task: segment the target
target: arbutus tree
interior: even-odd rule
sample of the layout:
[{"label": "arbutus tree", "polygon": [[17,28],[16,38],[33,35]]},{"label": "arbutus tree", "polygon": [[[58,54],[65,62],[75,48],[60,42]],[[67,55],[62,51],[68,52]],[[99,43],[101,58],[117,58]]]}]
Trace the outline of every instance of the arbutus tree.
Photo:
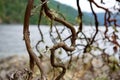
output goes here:
[{"label": "arbutus tree", "polygon": [[[36,47],[37,52],[41,55],[39,56],[37,56],[35,52],[33,50],[31,44],[29,27],[30,23],[30,19],[32,12],[33,9],[37,7],[34,7],[34,0],[28,0],[28,2],[26,8],[24,19],[24,27],[23,31],[26,48],[28,52],[30,60],[30,68],[33,72],[34,71],[34,67],[36,64],[39,69],[41,74],[41,80],[49,80],[47,76],[47,74],[44,69],[42,58],[44,58],[44,54],[39,50],[39,45],[44,42],[44,36],[41,29],[40,23],[43,16],[47,18],[50,23],[50,28],[49,26],[50,31],[48,33],[50,34],[50,38],[53,44],[49,47],[50,55],[49,60],[50,58],[50,64],[51,64],[53,68],[60,68],[60,73],[57,75],[55,77],[53,73],[53,75],[55,80],[59,80],[64,79],[64,75],[66,74],[66,71],[71,65],[74,55],[77,55],[79,59],[79,56],[81,53],[86,54],[92,54],[92,51],[96,49],[102,52],[102,58],[108,63],[110,62],[108,58],[109,56],[110,55],[105,52],[106,48],[101,48],[99,42],[100,40],[104,45],[104,42],[108,42],[112,44],[114,53],[120,52],[119,50],[120,46],[120,38],[117,33],[118,33],[118,28],[116,27],[120,27],[120,24],[117,23],[119,20],[116,19],[116,16],[120,15],[120,1],[118,0],[116,0],[116,4],[111,8],[115,11],[109,11],[111,10],[107,8],[99,5],[95,0],[88,0],[94,19],[94,24],[93,28],[94,28],[93,32],[89,38],[82,28],[86,27],[83,25],[83,17],[84,13],[82,12],[82,8],[80,4],[81,0],[76,0],[77,9],[78,11],[78,15],[77,17],[79,21],[78,22],[78,26],[76,27],[66,20],[62,13],[58,13],[51,9],[48,5],[49,0],[40,0],[40,5],[39,3],[40,9],[41,10],[37,9],[37,11],[39,11],[38,30],[39,30],[41,38],[41,40],[37,42]],[[99,29],[99,23],[97,15],[93,7],[93,5],[100,9],[104,10],[104,25],[105,29],[104,32],[100,32],[102,31]],[[69,57],[68,62],[69,64],[66,66],[63,61],[62,63],[62,58],[58,58],[60,59],[58,61],[56,55],[58,53],[57,51],[58,49],[67,54],[67,57]],[[59,30],[57,25],[55,24],[56,22],[63,26],[63,30]],[[109,25],[113,27],[113,31],[112,33],[108,33],[109,29]],[[63,37],[65,29],[66,30],[67,30],[69,34],[67,36]],[[108,4],[104,2],[104,0],[99,0],[103,5]],[[33,77],[31,76],[35,73],[29,75],[29,80],[32,80]],[[99,33],[103,36],[99,38],[98,36]],[[119,67],[118,63],[117,64]]]}]

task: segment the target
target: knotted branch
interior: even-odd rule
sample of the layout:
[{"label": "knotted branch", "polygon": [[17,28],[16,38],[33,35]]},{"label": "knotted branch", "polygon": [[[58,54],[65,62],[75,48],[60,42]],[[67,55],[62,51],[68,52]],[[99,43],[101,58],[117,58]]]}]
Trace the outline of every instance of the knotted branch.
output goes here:
[{"label": "knotted branch", "polygon": [[[52,22],[53,20],[62,24],[67,27],[67,28],[71,30],[71,37],[72,35],[71,40],[71,46],[70,47],[65,44],[64,42],[60,42],[54,45],[53,46],[50,50],[51,52],[51,58],[50,56],[52,66],[57,68],[58,67],[62,68],[62,71],[60,75],[58,76],[57,77],[55,80],[60,80],[60,77],[61,79],[64,75],[66,71],[66,69],[64,65],[55,63],[55,50],[59,48],[62,48],[66,51],[70,51],[71,52],[75,50],[75,41],[77,36],[75,28],[69,23],[63,19],[60,18],[56,16],[55,17],[53,13],[52,15],[52,12],[48,7],[46,2],[45,4],[43,4],[45,14],[47,14],[45,15],[51,19]],[[40,1],[45,2],[45,0],[42,0]]]}]

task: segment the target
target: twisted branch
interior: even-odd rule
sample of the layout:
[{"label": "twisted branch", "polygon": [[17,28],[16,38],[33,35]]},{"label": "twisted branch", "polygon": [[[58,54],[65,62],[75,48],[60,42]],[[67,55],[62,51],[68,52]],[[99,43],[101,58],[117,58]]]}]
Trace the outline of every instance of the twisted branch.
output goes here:
[{"label": "twisted branch", "polygon": [[[25,13],[24,22],[24,31],[23,29],[24,38],[27,50],[30,57],[30,68],[33,72],[34,68],[34,66],[35,64],[36,63],[39,69],[41,73],[41,78],[42,80],[46,80],[45,74],[46,75],[43,69],[43,67],[40,60],[35,53],[34,53],[30,44],[30,40],[29,35],[30,35],[29,30],[29,23],[31,11],[33,4],[34,0],[28,0],[28,2]],[[32,78],[32,74],[29,78],[29,80],[33,79]],[[34,63],[34,62],[35,62],[35,63]]]},{"label": "twisted branch", "polygon": [[[60,23],[64,25],[69,29],[71,30],[72,37],[71,38],[71,46],[69,47],[63,42],[58,43],[54,45],[53,46],[50,50],[51,52],[51,58],[50,56],[52,66],[57,68],[58,67],[62,68],[62,71],[60,75],[58,76],[57,77],[55,80],[60,80],[60,77],[61,79],[64,75],[66,71],[66,67],[65,69],[64,65],[59,64],[55,63],[55,59],[54,61],[55,57],[55,50],[59,48],[62,48],[66,51],[70,51],[71,52],[75,50],[75,45],[76,35],[77,37],[76,33],[75,28],[69,23],[63,19],[61,19],[57,17],[52,14],[52,10],[51,12],[47,5],[47,3],[46,3],[42,6],[44,7],[44,11],[47,17],[51,18],[50,19]],[[45,0],[40,0],[43,2],[45,2]]]}]

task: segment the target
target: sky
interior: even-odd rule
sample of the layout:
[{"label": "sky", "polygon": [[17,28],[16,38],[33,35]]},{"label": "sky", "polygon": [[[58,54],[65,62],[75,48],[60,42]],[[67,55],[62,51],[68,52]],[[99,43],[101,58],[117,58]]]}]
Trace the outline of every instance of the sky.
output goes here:
[{"label": "sky", "polygon": [[[91,9],[90,9],[88,0],[80,0],[80,3],[82,11],[91,12]],[[98,4],[103,6],[107,8],[111,8],[111,7],[115,5],[113,4],[116,4],[115,0],[103,0],[105,3],[108,3],[104,5],[100,4],[100,2],[101,0],[96,0],[94,1],[98,3]],[[77,9],[76,2],[76,0],[54,0],[57,1],[61,3],[66,4],[76,9]],[[94,6],[94,10],[97,12],[103,12],[103,10],[99,9],[98,8]]]}]

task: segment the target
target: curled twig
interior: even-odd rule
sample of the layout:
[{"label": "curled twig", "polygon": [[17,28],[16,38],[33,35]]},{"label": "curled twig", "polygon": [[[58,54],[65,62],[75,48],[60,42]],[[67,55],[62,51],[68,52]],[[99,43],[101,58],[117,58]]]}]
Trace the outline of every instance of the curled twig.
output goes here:
[{"label": "curled twig", "polygon": [[37,52],[40,54],[40,57],[44,57],[43,56],[39,50],[38,45],[42,42],[44,42],[44,39],[43,34],[40,27],[41,20],[43,12],[42,13],[43,9],[43,6],[41,6],[39,17],[38,23],[38,27],[39,33],[41,37],[41,40],[38,41],[35,47],[36,47]]}]

